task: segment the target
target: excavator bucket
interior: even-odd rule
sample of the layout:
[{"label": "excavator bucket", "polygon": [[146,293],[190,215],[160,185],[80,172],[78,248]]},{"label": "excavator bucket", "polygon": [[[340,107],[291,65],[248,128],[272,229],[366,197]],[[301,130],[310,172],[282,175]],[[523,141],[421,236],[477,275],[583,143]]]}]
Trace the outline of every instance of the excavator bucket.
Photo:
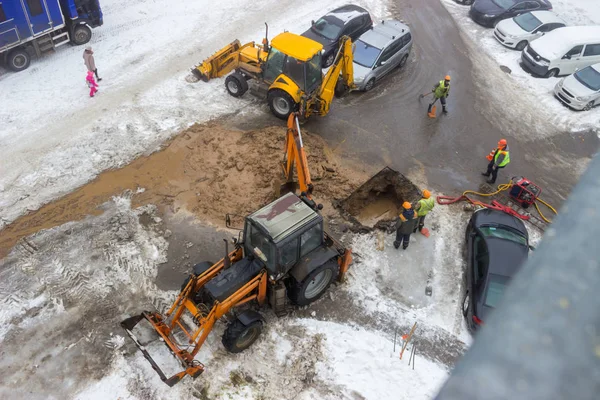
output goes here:
[{"label": "excavator bucket", "polygon": [[199,80],[207,82],[211,79],[222,76],[227,74],[236,67],[239,56],[239,52],[242,47],[240,41],[236,39],[231,43],[215,53],[200,64],[196,66],[191,70],[193,75]]}]

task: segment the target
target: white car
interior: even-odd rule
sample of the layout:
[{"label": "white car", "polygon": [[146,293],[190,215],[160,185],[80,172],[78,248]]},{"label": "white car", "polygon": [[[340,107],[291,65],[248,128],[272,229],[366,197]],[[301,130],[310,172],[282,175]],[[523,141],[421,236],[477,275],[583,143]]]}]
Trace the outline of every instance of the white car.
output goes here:
[{"label": "white car", "polygon": [[499,22],[494,29],[494,37],[502,44],[507,47],[521,51],[532,41],[557,28],[566,26],[566,22],[551,11],[532,11],[517,16],[513,18],[506,19]]},{"label": "white car", "polygon": [[560,80],[555,87],[554,92],[556,98],[564,104],[576,110],[582,110],[587,111],[600,104],[600,63],[584,68],[567,77]]}]

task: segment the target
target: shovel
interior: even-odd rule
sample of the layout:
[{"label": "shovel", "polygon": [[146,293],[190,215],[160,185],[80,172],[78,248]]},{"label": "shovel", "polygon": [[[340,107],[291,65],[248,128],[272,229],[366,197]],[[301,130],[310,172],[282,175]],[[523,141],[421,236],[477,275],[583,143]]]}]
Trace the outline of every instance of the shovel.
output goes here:
[{"label": "shovel", "polygon": [[429,95],[433,93],[434,92],[428,92],[424,94],[421,94],[419,95],[419,99],[425,98],[424,97]]}]

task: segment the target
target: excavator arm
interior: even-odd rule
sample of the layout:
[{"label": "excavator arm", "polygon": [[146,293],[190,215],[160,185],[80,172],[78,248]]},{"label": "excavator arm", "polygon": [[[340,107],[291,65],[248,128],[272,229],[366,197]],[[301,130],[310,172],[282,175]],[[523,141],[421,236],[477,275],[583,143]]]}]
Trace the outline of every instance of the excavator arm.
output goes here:
[{"label": "excavator arm", "polygon": [[297,183],[301,193],[305,193],[310,200],[313,188],[306,154],[303,145],[302,137],[298,117],[298,113],[291,113],[288,118],[286,140],[283,160],[282,165],[283,170],[286,181],[285,186],[286,191],[295,192],[296,184],[294,180],[294,166],[296,166],[298,179]]},{"label": "excavator arm", "polygon": [[[343,36],[340,40],[340,46],[333,63],[324,78],[319,91],[319,108],[318,113],[322,116],[326,115],[329,111],[331,103],[336,92],[343,91],[347,91],[355,88],[353,72],[353,56],[351,39],[347,36]],[[337,87],[340,75],[342,88]]]}]

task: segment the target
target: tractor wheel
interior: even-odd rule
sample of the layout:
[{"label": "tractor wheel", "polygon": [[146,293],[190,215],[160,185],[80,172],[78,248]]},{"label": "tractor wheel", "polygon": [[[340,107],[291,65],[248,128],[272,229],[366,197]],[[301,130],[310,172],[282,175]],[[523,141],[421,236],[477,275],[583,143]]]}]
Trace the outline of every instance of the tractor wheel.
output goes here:
[{"label": "tractor wheel", "polygon": [[248,89],[248,85],[247,81],[242,74],[236,72],[232,74],[228,75],[225,81],[226,88],[229,94],[234,97],[241,97]]},{"label": "tractor wheel", "polygon": [[26,69],[29,67],[31,60],[29,53],[23,48],[19,48],[14,50],[9,53],[6,62],[8,68],[14,72],[18,72]]},{"label": "tractor wheel", "polygon": [[92,34],[90,27],[84,24],[80,24],[75,27],[73,31],[73,34],[71,38],[71,43],[75,45],[82,45],[87,43],[90,41]]},{"label": "tractor wheel", "polygon": [[289,94],[282,90],[274,89],[269,92],[268,96],[268,100],[269,106],[273,114],[278,118],[283,120],[287,120],[289,114],[296,110],[297,106],[293,99]]},{"label": "tractor wheel", "polygon": [[336,260],[332,259],[327,262],[310,273],[301,283],[292,278],[289,292],[291,300],[298,306],[305,306],[319,299],[326,291],[332,282],[338,275],[338,264]]},{"label": "tractor wheel", "polygon": [[247,326],[237,319],[230,323],[229,323],[222,337],[222,342],[226,350],[232,353],[239,353],[251,346],[258,338],[261,334],[263,325],[262,321],[255,321]]},{"label": "tractor wheel", "polygon": [[180,292],[181,290],[182,292],[187,285],[191,279],[191,276],[188,276],[184,281],[182,284]]}]

